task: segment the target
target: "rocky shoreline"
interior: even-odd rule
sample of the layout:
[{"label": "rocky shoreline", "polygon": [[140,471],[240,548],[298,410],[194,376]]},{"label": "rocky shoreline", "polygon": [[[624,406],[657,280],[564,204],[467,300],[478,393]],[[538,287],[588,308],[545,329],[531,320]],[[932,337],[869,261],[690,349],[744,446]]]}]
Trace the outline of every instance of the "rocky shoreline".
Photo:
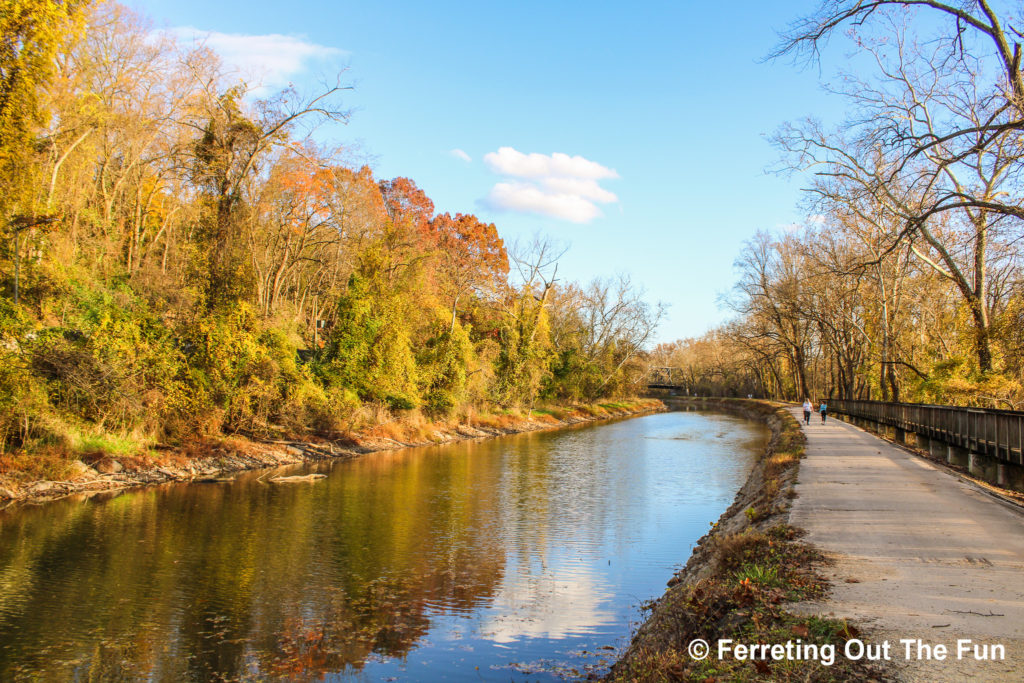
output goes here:
[{"label": "rocky shoreline", "polygon": [[528,418],[511,418],[500,426],[466,423],[438,426],[430,430],[429,438],[410,441],[401,441],[372,433],[358,434],[344,441],[325,441],[317,443],[293,440],[257,440],[231,436],[205,449],[202,456],[196,458],[185,449],[170,450],[160,465],[139,466],[114,457],[104,456],[94,460],[91,466],[83,462],[74,462],[74,478],[62,481],[39,480],[17,485],[0,480],[0,509],[25,504],[39,504],[75,495],[87,497],[101,493],[164,483],[218,481],[238,472],[320,461],[353,458],[368,453],[412,447],[441,445],[460,441],[484,439],[520,433],[564,428],[575,425],[667,410],[658,399],[642,399],[623,403],[558,410],[557,415],[543,414]]}]

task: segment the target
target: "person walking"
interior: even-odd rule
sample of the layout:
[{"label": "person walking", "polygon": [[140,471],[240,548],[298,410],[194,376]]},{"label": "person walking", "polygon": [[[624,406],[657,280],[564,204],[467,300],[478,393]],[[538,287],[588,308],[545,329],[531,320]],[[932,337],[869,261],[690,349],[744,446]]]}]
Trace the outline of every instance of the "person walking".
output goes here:
[{"label": "person walking", "polygon": [[803,409],[805,424],[809,425],[810,418],[813,407],[812,403],[810,402],[809,398],[805,398],[803,405]]},{"label": "person walking", "polygon": [[823,425],[826,421],[827,411],[827,403],[823,400],[820,404],[819,409],[821,418],[821,422]]}]

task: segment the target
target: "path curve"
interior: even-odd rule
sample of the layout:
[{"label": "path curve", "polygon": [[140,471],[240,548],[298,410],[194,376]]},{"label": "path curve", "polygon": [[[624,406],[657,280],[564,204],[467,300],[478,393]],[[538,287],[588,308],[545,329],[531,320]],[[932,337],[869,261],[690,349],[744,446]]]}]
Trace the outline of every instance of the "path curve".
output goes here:
[{"label": "path curve", "polygon": [[[798,604],[794,611],[847,618],[865,627],[864,642],[890,641],[892,662],[884,664],[885,670],[907,681],[1024,681],[1024,515],[923,459],[851,425],[830,418],[825,425],[816,414],[804,428],[807,436],[806,458],[802,460],[789,522],[808,531],[806,539],[835,559],[835,565],[824,572],[835,584],[827,602]],[[1007,652],[1005,661],[975,661],[972,649],[963,660],[957,660],[957,639],[970,639],[973,644],[1002,644]],[[910,662],[905,661],[906,647],[898,641],[907,638],[949,647],[947,660],[917,660],[918,649],[912,645]],[[793,415],[803,418],[798,407]]]}]

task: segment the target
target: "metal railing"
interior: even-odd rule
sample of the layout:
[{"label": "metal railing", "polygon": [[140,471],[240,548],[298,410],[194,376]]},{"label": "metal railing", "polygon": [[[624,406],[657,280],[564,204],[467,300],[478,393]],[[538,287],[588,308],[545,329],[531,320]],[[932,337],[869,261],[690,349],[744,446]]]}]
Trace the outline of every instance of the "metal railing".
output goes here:
[{"label": "metal railing", "polygon": [[959,448],[969,452],[984,455],[1006,462],[1024,466],[1024,412],[957,407],[856,400],[833,400],[828,402],[829,411],[866,420]]}]

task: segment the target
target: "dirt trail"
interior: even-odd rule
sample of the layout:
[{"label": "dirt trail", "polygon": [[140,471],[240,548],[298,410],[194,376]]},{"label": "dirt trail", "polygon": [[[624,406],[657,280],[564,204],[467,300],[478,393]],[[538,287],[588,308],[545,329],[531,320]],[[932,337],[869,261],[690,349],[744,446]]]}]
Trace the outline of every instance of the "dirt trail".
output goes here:
[{"label": "dirt trail", "polygon": [[[828,602],[799,604],[795,611],[848,618],[865,627],[864,642],[890,641],[892,663],[883,668],[905,681],[1024,681],[1024,515],[933,465],[858,428],[830,418],[823,426],[816,414],[805,428],[808,441],[789,521],[807,530],[807,539],[835,559],[835,566],[825,571],[835,583]],[[958,660],[957,639],[970,639],[975,646],[1002,644],[1005,648],[1005,661],[976,661],[973,648]],[[910,662],[899,639],[919,639],[929,645],[943,644],[950,650],[946,660],[918,660],[918,647],[912,645]]]}]

